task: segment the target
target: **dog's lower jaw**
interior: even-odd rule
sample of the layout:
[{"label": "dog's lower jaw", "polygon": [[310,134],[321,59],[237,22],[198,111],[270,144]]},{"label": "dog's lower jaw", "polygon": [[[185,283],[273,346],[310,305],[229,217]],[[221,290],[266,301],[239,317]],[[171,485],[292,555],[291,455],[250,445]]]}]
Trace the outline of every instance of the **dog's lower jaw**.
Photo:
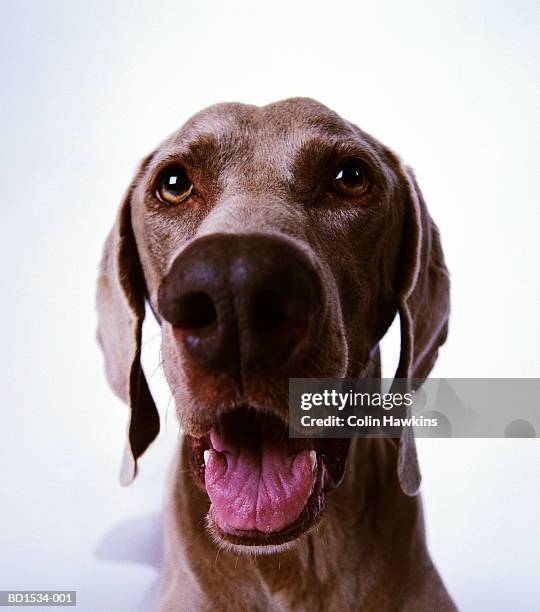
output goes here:
[{"label": "dog's lower jaw", "polygon": [[214,530],[214,526],[210,524],[209,516],[206,517],[208,531],[214,543],[218,548],[234,554],[250,555],[254,556],[278,554],[288,552],[294,549],[297,545],[300,539],[304,537],[309,531],[301,535],[298,539],[274,545],[246,545],[233,543],[223,538]]}]

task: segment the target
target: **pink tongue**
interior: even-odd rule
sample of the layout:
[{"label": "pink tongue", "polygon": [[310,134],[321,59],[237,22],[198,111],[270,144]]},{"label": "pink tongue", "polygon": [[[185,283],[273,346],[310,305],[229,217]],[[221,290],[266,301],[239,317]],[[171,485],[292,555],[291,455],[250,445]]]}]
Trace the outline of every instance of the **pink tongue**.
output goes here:
[{"label": "pink tongue", "polygon": [[316,478],[314,469],[316,460],[315,452],[307,450],[291,454],[284,448],[276,445],[262,444],[259,448],[239,446],[224,440],[216,433],[211,432],[212,449],[207,454],[205,473],[205,485],[212,504],[214,519],[221,529],[254,530],[269,533],[279,531],[291,524],[298,518],[313,490]]}]

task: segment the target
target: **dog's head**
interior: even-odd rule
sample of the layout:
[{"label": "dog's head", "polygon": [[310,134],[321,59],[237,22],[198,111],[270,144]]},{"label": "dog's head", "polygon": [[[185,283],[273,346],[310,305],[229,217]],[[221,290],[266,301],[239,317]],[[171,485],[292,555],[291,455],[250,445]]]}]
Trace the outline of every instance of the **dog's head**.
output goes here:
[{"label": "dog's head", "polygon": [[[402,345],[397,377],[426,377],[446,336],[449,305],[449,284],[437,230],[429,216],[414,177],[394,153],[367,134],[312,99],[292,99],[261,107],[233,104],[219,104],[197,114],[143,161],[122,203],[115,225],[106,242],[98,285],[99,337],[111,386],[132,408],[122,479],[127,484],[135,477],[137,460],[159,432],[159,418],[140,365],[141,327],[147,300],[161,325],[163,366],[190,449],[193,477],[210,499],[209,522],[216,538],[239,545],[273,546],[293,540],[319,520],[327,494],[343,477],[348,446],[345,440],[294,441],[287,438],[288,382],[289,377],[352,377],[380,375],[378,344],[398,311],[401,319]],[[414,495],[420,483],[413,438],[405,431],[397,455],[399,481],[405,494]]]}]

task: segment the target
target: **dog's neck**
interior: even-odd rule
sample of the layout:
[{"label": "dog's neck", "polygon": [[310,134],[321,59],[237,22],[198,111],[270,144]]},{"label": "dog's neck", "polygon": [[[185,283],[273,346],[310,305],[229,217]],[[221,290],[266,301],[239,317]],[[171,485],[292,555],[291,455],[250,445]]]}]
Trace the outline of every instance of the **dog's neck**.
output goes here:
[{"label": "dog's neck", "polygon": [[[391,441],[372,439],[352,441],[345,478],[339,488],[327,496],[327,507],[320,525],[303,537],[288,551],[257,556],[220,548],[213,540],[207,529],[205,518],[209,506],[208,497],[195,486],[189,470],[187,444],[181,447],[172,497],[167,512],[167,535],[162,600],[166,600],[166,591],[189,593],[195,609],[205,609],[206,605],[220,610],[263,609],[269,610],[348,609],[384,609],[395,605],[397,588],[407,578],[413,580],[419,564],[430,563],[425,546],[423,519],[420,499],[407,497],[400,490],[396,475],[396,452]],[[392,592],[392,602],[385,599]]]}]

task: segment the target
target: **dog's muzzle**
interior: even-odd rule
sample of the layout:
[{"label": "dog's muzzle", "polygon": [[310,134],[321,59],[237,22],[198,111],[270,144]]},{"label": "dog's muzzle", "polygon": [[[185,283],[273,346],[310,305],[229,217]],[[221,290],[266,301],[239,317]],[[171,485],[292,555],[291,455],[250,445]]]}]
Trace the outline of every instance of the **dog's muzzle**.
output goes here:
[{"label": "dog's muzzle", "polygon": [[[207,493],[211,503],[208,520],[220,537],[234,543],[251,544],[278,544],[291,540],[314,524],[323,508],[325,491],[341,478],[344,453],[330,453],[311,440],[296,442],[287,437],[287,423],[283,413],[277,417],[276,385],[287,391],[289,376],[303,372],[313,351],[323,305],[323,291],[314,265],[292,242],[280,237],[261,234],[214,234],[193,240],[175,259],[158,292],[158,307],[163,318],[171,324],[176,345],[183,357],[183,368],[198,371],[197,376],[188,380],[191,392],[200,398],[196,418],[207,426],[196,435],[188,431],[191,467],[196,481]],[[227,394],[234,385],[239,389],[237,399],[230,401]],[[331,462],[334,455],[341,460],[337,474]],[[200,399],[211,388],[210,403]],[[258,401],[253,403],[255,388]]]}]

